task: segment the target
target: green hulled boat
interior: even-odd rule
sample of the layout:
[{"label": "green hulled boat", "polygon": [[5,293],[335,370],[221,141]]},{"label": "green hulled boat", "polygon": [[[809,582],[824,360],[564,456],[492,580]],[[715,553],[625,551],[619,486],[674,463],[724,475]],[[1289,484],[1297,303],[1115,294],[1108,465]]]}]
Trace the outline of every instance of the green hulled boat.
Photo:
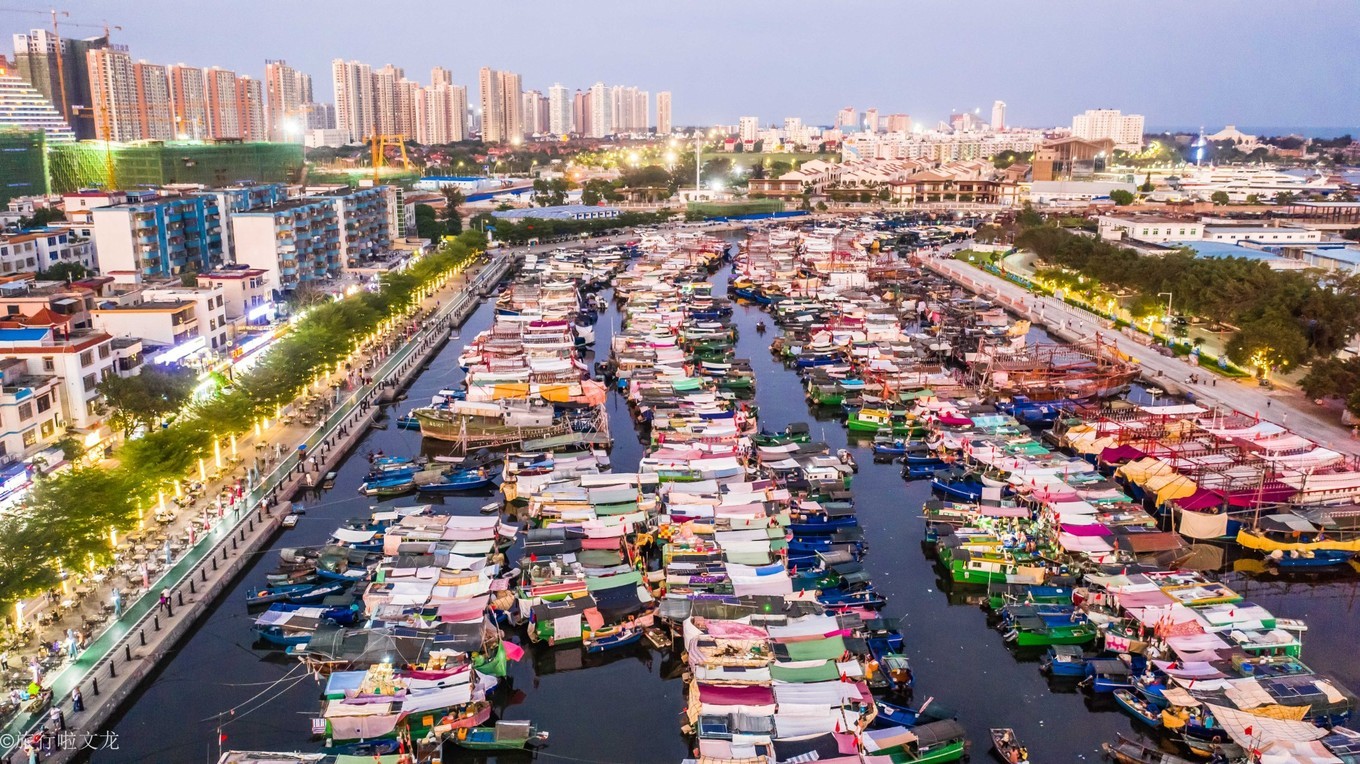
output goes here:
[{"label": "green hulled boat", "polygon": [[962,760],[967,754],[966,732],[960,723],[952,719],[922,723],[910,729],[899,727],[865,731],[860,738],[864,753],[877,756],[887,756],[895,764],[935,764]]},{"label": "green hulled boat", "polygon": [[548,736],[547,732],[539,731],[527,721],[499,721],[493,726],[486,726],[459,729],[453,736],[453,741],[460,747],[475,750],[513,750],[522,749],[546,740]]}]

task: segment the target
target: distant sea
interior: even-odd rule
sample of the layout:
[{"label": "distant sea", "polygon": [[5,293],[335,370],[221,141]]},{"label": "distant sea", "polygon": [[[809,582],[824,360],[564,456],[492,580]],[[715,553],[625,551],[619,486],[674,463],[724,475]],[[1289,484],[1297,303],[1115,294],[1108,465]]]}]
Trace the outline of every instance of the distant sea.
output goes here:
[{"label": "distant sea", "polygon": [[[1251,135],[1268,137],[1298,135],[1309,138],[1331,139],[1347,134],[1360,138],[1360,126],[1345,127],[1267,126],[1237,125],[1239,131]],[[1200,126],[1183,126],[1154,126],[1145,128],[1147,133],[1186,133],[1197,134],[1201,128]],[[1222,125],[1204,124],[1205,134],[1211,134],[1221,129]]]}]

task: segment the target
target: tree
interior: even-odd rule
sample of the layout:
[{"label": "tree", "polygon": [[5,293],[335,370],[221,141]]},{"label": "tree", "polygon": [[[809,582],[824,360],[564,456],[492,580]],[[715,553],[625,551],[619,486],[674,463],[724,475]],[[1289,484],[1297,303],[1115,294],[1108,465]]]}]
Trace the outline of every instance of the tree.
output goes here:
[{"label": "tree", "polygon": [[435,208],[427,204],[416,204],[415,209],[415,214],[417,233],[419,237],[435,242],[441,241],[446,231],[444,224],[438,218]]},{"label": "tree", "polygon": [[125,437],[129,437],[139,428],[153,429],[167,416],[178,411],[188,400],[196,384],[195,376],[191,371],[168,366],[146,365],[138,376],[124,378],[115,374],[107,377],[98,384],[97,388],[110,410],[110,422],[123,431]]},{"label": "tree", "polygon": [[39,273],[39,278],[55,281],[64,281],[69,282],[85,278],[91,274],[90,270],[78,263],[68,262],[60,262]]},{"label": "tree", "polygon": [[1027,201],[1021,211],[1017,214],[1016,221],[1019,226],[1023,229],[1036,227],[1044,225],[1045,220],[1042,214],[1035,211],[1030,203]]},{"label": "tree", "polygon": [[1111,191],[1109,195],[1111,200],[1118,206],[1126,206],[1132,204],[1134,197],[1133,193],[1123,189],[1116,189]]},{"label": "tree", "polygon": [[816,205],[816,211],[823,212],[827,211],[828,207],[825,201],[818,201]]},{"label": "tree", "polygon": [[1145,177],[1145,182],[1141,185],[1139,190],[1143,193],[1149,193],[1153,191],[1155,187],[1151,180],[1150,172],[1148,172]]},{"label": "tree", "polygon": [[454,188],[445,188],[442,192],[445,199],[445,206],[443,212],[444,231],[448,235],[456,235],[462,232],[463,228],[462,220],[459,207],[466,201],[466,197],[461,190]]},{"label": "tree", "polygon": [[1291,192],[1285,191],[1281,191],[1275,194],[1275,203],[1279,205],[1288,205],[1294,203],[1296,196]]},{"label": "tree", "polygon": [[1300,381],[1300,385],[1309,398],[1318,399],[1338,397],[1343,399],[1351,413],[1360,415],[1360,359],[1354,358],[1344,360],[1333,358],[1315,360],[1307,374]]},{"label": "tree", "polygon": [[1246,198],[1246,204],[1251,205],[1257,205],[1261,204],[1260,196],[1257,194],[1249,194]]},{"label": "tree", "polygon": [[1343,238],[1352,241],[1360,241],[1360,228],[1353,228],[1345,231],[1341,234]]},{"label": "tree", "polygon": [[1240,366],[1259,369],[1263,374],[1277,369],[1284,370],[1306,361],[1309,356],[1308,341],[1296,322],[1289,316],[1271,313],[1243,324],[1229,340],[1225,349],[1229,359]]},{"label": "tree", "polygon": [[1226,205],[1230,203],[1228,192],[1221,190],[1212,193],[1210,198],[1212,203],[1216,205]]},{"label": "tree", "polygon": [[64,212],[58,208],[37,208],[31,217],[20,218],[17,222],[18,227],[23,230],[37,228],[41,228],[52,222],[63,221],[65,220]]},{"label": "tree", "polygon": [[179,274],[181,285],[185,287],[193,287],[197,286],[199,272],[197,266],[189,262]]}]

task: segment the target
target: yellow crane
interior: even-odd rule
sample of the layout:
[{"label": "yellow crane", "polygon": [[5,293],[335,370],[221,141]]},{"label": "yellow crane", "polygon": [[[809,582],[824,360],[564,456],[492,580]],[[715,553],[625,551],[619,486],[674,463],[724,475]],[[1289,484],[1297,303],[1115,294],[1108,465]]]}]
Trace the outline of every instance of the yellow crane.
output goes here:
[{"label": "yellow crane", "polygon": [[399,134],[382,134],[376,133],[370,136],[372,151],[373,182],[375,186],[380,184],[380,169],[385,163],[385,149],[390,146],[399,147],[402,165],[406,169],[411,169],[412,165],[406,150],[405,142],[406,136]]}]

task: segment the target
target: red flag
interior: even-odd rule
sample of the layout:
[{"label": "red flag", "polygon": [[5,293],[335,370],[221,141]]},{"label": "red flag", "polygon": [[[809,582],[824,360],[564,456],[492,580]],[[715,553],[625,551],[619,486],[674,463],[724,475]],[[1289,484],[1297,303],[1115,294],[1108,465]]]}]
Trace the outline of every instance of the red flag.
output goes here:
[{"label": "red flag", "polygon": [[227,740],[227,736],[225,733],[219,732],[219,745],[223,744]]},{"label": "red flag", "polygon": [[1248,726],[1244,728],[1244,733],[1248,736],[1254,735],[1254,731],[1252,726]]}]

